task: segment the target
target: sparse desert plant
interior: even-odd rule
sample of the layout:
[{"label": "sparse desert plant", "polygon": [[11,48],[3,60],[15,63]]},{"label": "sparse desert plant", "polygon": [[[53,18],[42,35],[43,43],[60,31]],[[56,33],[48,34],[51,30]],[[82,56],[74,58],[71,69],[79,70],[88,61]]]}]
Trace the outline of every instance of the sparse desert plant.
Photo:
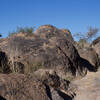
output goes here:
[{"label": "sparse desert plant", "polygon": [[17,27],[16,31],[10,32],[8,33],[8,37],[10,37],[14,35],[19,33],[23,33],[24,34],[25,32],[26,36],[32,35],[34,31],[34,27]]},{"label": "sparse desert plant", "polygon": [[88,29],[88,32],[86,34],[86,39],[87,41],[91,41],[93,37],[95,37],[99,31],[99,29],[95,27],[94,28],[90,26]]},{"label": "sparse desert plant", "polygon": [[87,42],[91,42],[94,38],[95,40],[95,38],[99,31],[99,29],[95,27],[90,27],[92,26],[88,27],[88,31],[84,34],[80,33],[82,32],[77,33],[76,32],[73,36],[80,41],[81,40],[83,40]]},{"label": "sparse desert plant", "polygon": [[44,67],[41,62],[33,62],[35,63],[30,62],[27,67],[31,68],[30,69],[31,74],[32,73],[38,70],[39,69],[44,68]]},{"label": "sparse desert plant", "polygon": [[16,32],[9,32],[8,35],[8,37],[10,37],[18,33]]},{"label": "sparse desert plant", "polygon": [[33,34],[34,28],[35,27],[17,27],[16,32],[18,33],[23,32],[21,33]]},{"label": "sparse desert plant", "polygon": [[23,63],[25,67],[24,66],[25,70],[24,68],[24,74],[27,74],[32,73],[40,69],[46,68],[41,64],[43,63],[39,62],[32,62],[27,61],[23,62]]},{"label": "sparse desert plant", "polygon": [[31,27],[29,28],[26,27],[25,31],[26,29],[26,33],[31,33],[32,34],[34,30],[35,29]]},{"label": "sparse desert plant", "polygon": [[32,68],[31,66],[32,71],[37,71],[39,69],[44,68],[42,64],[43,63],[39,63],[35,64]]},{"label": "sparse desert plant", "polygon": [[25,33],[25,28],[21,27],[17,27],[16,32],[18,33],[23,32],[21,33]]},{"label": "sparse desert plant", "polygon": [[18,44],[16,41],[18,39],[19,42],[21,39],[22,38],[16,38],[18,37],[14,38],[11,38],[8,45],[8,49],[10,60],[9,58],[10,62],[10,63],[12,67],[12,72],[16,72],[16,68],[14,63],[18,61],[15,60],[19,57],[20,53],[21,50],[19,49]]}]

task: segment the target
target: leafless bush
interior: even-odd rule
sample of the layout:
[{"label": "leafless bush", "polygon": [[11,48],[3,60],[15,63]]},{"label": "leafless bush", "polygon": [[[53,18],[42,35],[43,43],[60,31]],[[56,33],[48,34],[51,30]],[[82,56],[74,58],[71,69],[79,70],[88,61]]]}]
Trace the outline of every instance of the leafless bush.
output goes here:
[{"label": "leafless bush", "polygon": [[80,40],[84,40],[88,42],[91,42],[93,38],[95,38],[99,31],[99,29],[95,27],[90,27],[92,26],[88,27],[88,31],[84,34],[80,32],[79,33],[75,33],[73,36],[79,40],[80,42]]},{"label": "leafless bush", "polygon": [[99,29],[95,27],[95,28],[90,27],[89,26],[88,31],[86,34],[86,39],[89,41],[90,40],[95,36],[96,36],[99,31]]}]

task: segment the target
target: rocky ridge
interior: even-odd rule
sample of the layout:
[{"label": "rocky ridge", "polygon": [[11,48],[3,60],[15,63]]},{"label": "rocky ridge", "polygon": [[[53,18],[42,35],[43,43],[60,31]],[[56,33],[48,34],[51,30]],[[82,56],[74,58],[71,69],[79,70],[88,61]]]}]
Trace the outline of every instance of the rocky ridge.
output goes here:
[{"label": "rocky ridge", "polygon": [[[99,57],[98,59],[99,52],[97,53],[94,48],[91,47],[80,49],[74,45],[75,43],[70,31],[66,29],[59,29],[51,25],[44,25],[42,26],[41,26],[35,31],[33,35],[29,36],[25,33],[21,33],[15,34],[15,35],[5,39],[1,39],[0,42],[0,49],[1,47],[0,54],[0,96],[8,100],[20,100],[18,99],[25,100],[41,100],[39,99],[46,100],[79,100],[78,91],[80,92],[80,82],[79,84],[77,79],[77,81],[74,79],[81,78],[87,74],[87,72],[95,72],[97,71],[100,64],[99,61],[100,63]],[[84,85],[83,83],[81,86]],[[79,81],[82,82],[82,80]]]}]

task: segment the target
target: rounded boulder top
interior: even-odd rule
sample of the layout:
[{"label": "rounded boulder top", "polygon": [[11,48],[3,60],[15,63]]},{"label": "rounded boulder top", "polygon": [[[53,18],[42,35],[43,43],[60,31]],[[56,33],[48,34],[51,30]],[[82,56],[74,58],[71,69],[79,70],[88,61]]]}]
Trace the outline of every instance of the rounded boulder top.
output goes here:
[{"label": "rounded boulder top", "polygon": [[43,25],[38,28],[34,33],[36,34],[34,35],[37,35],[44,39],[49,39],[53,37],[56,37],[61,38],[61,37],[66,39],[72,42],[73,44],[74,42],[74,40],[72,36],[70,31],[67,29],[61,29],[54,27],[56,26],[51,25],[47,24],[49,25]]}]

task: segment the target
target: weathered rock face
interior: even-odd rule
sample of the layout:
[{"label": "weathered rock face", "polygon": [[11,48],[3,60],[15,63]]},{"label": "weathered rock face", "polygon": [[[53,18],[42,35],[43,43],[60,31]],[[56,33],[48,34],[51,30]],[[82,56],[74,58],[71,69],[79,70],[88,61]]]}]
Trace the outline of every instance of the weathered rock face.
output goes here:
[{"label": "weathered rock face", "polygon": [[45,25],[41,26],[34,32],[35,34],[40,36],[42,38],[47,39],[51,39],[53,37],[60,38],[58,37],[63,37],[64,39],[64,37],[68,39],[66,40],[68,40],[73,43],[74,43],[74,40],[72,36],[70,31],[67,29],[58,29],[55,27],[51,25]]},{"label": "weathered rock face", "polygon": [[0,51],[0,73],[6,73],[6,74],[11,72],[8,60],[7,55],[6,56],[5,52]]},{"label": "weathered rock face", "polygon": [[[58,29],[50,25],[45,25],[43,26],[42,26],[34,32],[34,35],[30,37],[18,36],[17,35],[9,38],[5,43],[7,44],[5,46],[1,44],[1,49],[5,51],[10,59],[10,61],[13,67],[11,68],[16,72],[21,72],[28,73],[33,72],[37,70],[42,68],[49,69],[54,69],[59,76],[63,78],[66,78],[66,76],[70,76],[82,75],[86,74],[86,70],[83,70],[88,67],[87,64],[83,64],[89,62],[81,58],[80,57],[76,49],[72,43],[73,42],[74,42],[72,37],[69,31],[68,30],[64,30]],[[18,62],[20,62],[22,66],[19,67],[19,63]],[[92,68],[91,64],[88,64],[90,68],[91,66]],[[17,66],[17,70],[16,69]],[[16,64],[17,62],[17,65]]]},{"label": "weathered rock face", "polygon": [[51,70],[39,69],[38,71],[34,72],[34,76],[36,76],[38,80],[44,81],[42,82],[56,89],[60,89],[61,91],[61,89],[67,91],[70,83],[68,80],[65,80],[59,77],[55,71]]},{"label": "weathered rock face", "polygon": [[[8,100],[66,100],[64,99],[69,100],[71,100],[72,97],[67,94],[63,92],[58,88],[59,89],[55,88],[52,88],[50,85],[50,88],[47,82],[47,84],[41,81],[30,75],[26,76],[22,74],[10,74],[8,75],[0,74],[0,96]],[[53,79],[52,81],[54,81]]]},{"label": "weathered rock face", "polygon": [[[0,74],[0,98],[3,98],[9,100],[74,100],[75,96],[75,100],[79,100],[81,96],[81,94],[78,95],[78,92],[80,92],[80,85],[81,85],[80,80],[78,82],[72,84],[70,83],[71,79],[72,78],[76,78],[73,76],[81,76],[86,75],[87,71],[87,69],[90,71],[96,71],[96,70],[99,64],[98,61],[98,56],[93,48],[92,49],[82,48],[78,49],[78,52],[77,50],[74,45],[73,46],[74,41],[69,31],[70,30],[61,29],[57,29],[56,27],[49,25],[46,25],[42,26],[34,32],[34,35],[28,36],[27,35],[29,34],[20,33],[15,35],[15,36],[5,39],[0,40],[0,46],[1,50],[0,55],[0,72],[5,73],[6,73],[4,76],[4,74]],[[82,92],[82,97],[83,95],[84,97],[84,90],[86,94],[85,86]],[[12,72],[15,72],[11,74],[7,74]],[[81,81],[83,84],[84,82],[85,81]],[[19,73],[24,73],[22,74],[17,74]],[[87,44],[86,47],[88,46]],[[76,90],[79,89],[78,91]]]},{"label": "weathered rock face", "polygon": [[78,49],[78,51],[81,57],[89,61],[94,67],[91,67],[95,70],[97,70],[100,65],[100,60],[97,53],[96,52],[93,48],[89,47],[88,48]]},{"label": "weathered rock face", "polygon": [[50,100],[46,93],[46,88],[41,82],[34,80],[33,79],[28,77],[28,79],[25,75],[17,74],[11,74],[7,75],[1,74],[0,77],[0,95],[6,99],[9,100]]},{"label": "weathered rock face", "polygon": [[85,40],[81,40],[79,41],[74,44],[76,48],[77,49],[79,54],[81,57],[82,58],[87,60],[88,62],[89,60],[90,65],[91,63],[93,67],[87,67],[91,70],[95,70],[96,71],[100,65],[100,60],[99,56],[95,50],[91,45],[91,44],[85,41]]},{"label": "weathered rock face", "polygon": [[91,45],[92,45],[92,46],[95,50],[99,56],[100,58],[100,37],[97,38],[97,39],[93,41]]}]

